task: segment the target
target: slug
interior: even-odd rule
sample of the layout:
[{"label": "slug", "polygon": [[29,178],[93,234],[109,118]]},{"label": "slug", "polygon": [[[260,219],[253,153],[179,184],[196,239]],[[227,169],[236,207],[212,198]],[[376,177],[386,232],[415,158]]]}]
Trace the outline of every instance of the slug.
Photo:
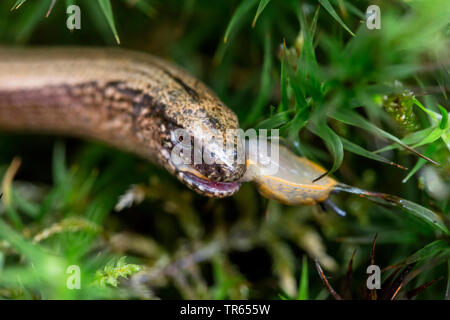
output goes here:
[{"label": "slug", "polygon": [[[271,147],[269,142],[267,148],[259,147],[256,140],[249,140],[247,144],[247,160],[246,158],[247,171],[241,180],[255,182],[258,190],[263,196],[270,199],[274,199],[282,203],[290,205],[313,205],[325,201],[338,182],[329,176],[325,176],[317,181],[314,180],[325,174],[326,170],[317,164],[305,158],[297,156],[284,146],[279,145],[277,157],[273,156],[266,156],[267,150]],[[274,168],[273,172],[268,172],[268,168]]]},{"label": "slug", "polygon": [[[344,192],[360,196],[385,206],[397,207],[431,225],[438,228],[446,234],[450,234],[442,218],[432,211],[413,202],[394,195],[366,190],[341,183],[328,176],[326,170],[308,159],[296,156],[293,152],[279,144],[278,157],[273,155],[272,147],[262,148],[253,140],[249,140],[247,146],[246,172],[241,180],[255,182],[258,190],[264,197],[276,200],[287,205],[310,205],[319,204],[324,211],[330,210],[341,216],[345,216],[346,212],[341,209],[332,202],[329,197],[331,193]],[[252,143],[258,147],[248,147]],[[268,149],[272,150],[269,156]]]}]

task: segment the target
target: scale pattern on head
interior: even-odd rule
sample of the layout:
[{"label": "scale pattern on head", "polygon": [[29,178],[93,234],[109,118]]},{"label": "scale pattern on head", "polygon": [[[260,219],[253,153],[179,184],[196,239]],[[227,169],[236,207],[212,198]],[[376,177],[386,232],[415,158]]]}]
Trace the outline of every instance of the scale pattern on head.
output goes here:
[{"label": "scale pattern on head", "polygon": [[[237,134],[227,136],[227,132],[236,132],[239,128],[239,123],[235,113],[228,108],[209,88],[199,81],[177,68],[165,66],[162,70],[167,78],[166,85],[171,87],[158,93],[162,95],[158,101],[165,101],[171,108],[164,108],[163,115],[169,122],[165,125],[166,133],[164,140],[166,150],[170,151],[173,145],[183,139],[175,141],[173,136],[175,129],[184,129],[187,134],[192,137],[192,147],[194,142],[202,142],[203,152],[216,160],[222,160],[218,163],[207,164],[203,161],[199,164],[192,163],[192,168],[208,180],[218,182],[231,182],[239,180],[245,172],[245,163],[238,163],[237,154],[241,141]],[[225,148],[227,141],[231,136],[232,142],[228,142],[232,147],[231,154],[233,162],[224,157],[227,155]]]}]

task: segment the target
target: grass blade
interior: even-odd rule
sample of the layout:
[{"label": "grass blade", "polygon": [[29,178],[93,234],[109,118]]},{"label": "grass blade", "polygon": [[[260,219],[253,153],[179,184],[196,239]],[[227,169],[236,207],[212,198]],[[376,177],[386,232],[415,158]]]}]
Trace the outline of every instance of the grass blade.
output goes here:
[{"label": "grass blade", "polygon": [[98,0],[102,11],[107,20],[108,23],[113,33],[116,40],[117,44],[120,44],[120,40],[117,32],[114,20],[113,13],[110,0]]},{"label": "grass blade", "polygon": [[[411,145],[418,143],[427,137],[436,128],[434,127],[430,127],[425,129],[417,131],[407,136],[401,140],[404,144]],[[395,149],[401,148],[401,146],[395,143],[390,145],[389,145],[380,149],[375,151],[375,153],[379,153]]]},{"label": "grass blade", "polygon": [[12,200],[13,198],[13,193],[12,186],[13,180],[21,164],[21,158],[14,157],[12,161],[3,178],[3,180],[1,183],[2,196],[4,205],[6,209],[6,212],[9,217],[15,228],[20,230],[23,229],[23,225],[19,215],[16,211]]},{"label": "grass blade", "polygon": [[27,0],[17,0],[10,10],[12,11],[17,9]]},{"label": "grass blade", "polygon": [[327,125],[325,121],[315,121],[316,123],[312,122],[308,127],[313,133],[321,137],[328,149],[333,156],[333,163],[332,167],[329,171],[313,180],[314,182],[318,180],[328,174],[335,172],[339,168],[342,163],[344,154],[343,151],[343,145],[338,135]]},{"label": "grass blade", "polygon": [[[418,171],[419,171],[426,162],[424,159],[420,158],[419,158],[415,165],[408,174],[402,181],[404,183],[405,183]],[[433,143],[434,144],[430,144],[424,154],[427,156],[431,156],[435,151],[437,148],[437,144]]]},{"label": "grass blade", "polygon": [[350,125],[352,125],[384,137],[395,142],[407,150],[428,161],[432,163],[437,166],[439,166],[439,164],[433,160],[423,155],[407,145],[398,138],[391,134],[379,128],[362,117],[353,111],[351,110],[346,109],[337,111],[332,115],[335,119]]},{"label": "grass blade", "polygon": [[438,229],[449,235],[450,233],[440,217],[432,211],[420,205],[408,200],[400,199],[399,201],[402,208],[407,212],[425,222],[432,226],[436,229]]},{"label": "grass blade", "polygon": [[[315,54],[313,43],[313,35],[315,20],[317,17],[314,18],[312,24],[309,28],[302,11],[299,15],[299,20],[301,27],[303,39],[303,44],[298,63],[296,74],[296,81],[294,81],[293,85],[299,85],[300,89],[299,90],[307,92],[312,99],[320,102],[323,97],[321,90],[321,82],[318,76],[319,74],[319,66]],[[318,15],[318,10],[315,11]]]},{"label": "grass blade", "polygon": [[297,299],[300,300],[307,300],[309,299],[309,295],[308,274],[308,266],[307,259],[306,255],[304,255],[302,261],[302,268],[300,281],[299,286],[298,295]]},{"label": "grass blade", "polygon": [[355,35],[345,24],[336,12],[328,0],[319,0],[319,2],[329,13],[339,24],[353,36],[355,36]]},{"label": "grass blade", "polygon": [[38,24],[44,17],[50,3],[50,0],[44,0],[40,1],[31,3],[29,7],[23,9],[23,15],[19,18],[19,22],[20,28],[15,35],[15,42],[21,44],[25,43],[28,41]]},{"label": "grass blade", "polygon": [[417,251],[412,255],[400,262],[386,267],[383,271],[391,270],[401,266],[419,262],[429,260],[435,256],[439,253],[444,252],[448,248],[445,240],[435,240]]},{"label": "grass blade", "polygon": [[440,128],[444,130],[445,129],[447,128],[448,124],[448,114],[446,110],[446,109],[439,105],[440,113],[441,111],[442,119],[440,124]]},{"label": "grass blade", "polygon": [[257,10],[257,11],[254,18],[252,22],[252,27],[255,27],[257,20],[262,12],[268,4],[269,4],[270,0],[260,0]]},{"label": "grass blade", "polygon": [[280,80],[281,100],[281,106],[280,111],[284,111],[289,109],[289,99],[287,89],[287,84],[288,78],[287,80],[286,65],[286,58],[285,54],[287,49],[286,50],[286,46],[285,42],[283,42],[281,62]]},{"label": "grass blade", "polygon": [[284,135],[286,132],[290,138],[291,138],[297,135],[300,130],[308,123],[309,118],[309,114],[310,112],[308,107],[304,107],[306,108],[302,108],[299,112],[298,111],[292,120],[281,128],[280,131],[281,135]]},{"label": "grass blade", "polygon": [[291,109],[290,111],[286,111],[280,112],[273,116],[267,119],[260,122],[255,128],[256,129],[270,129],[277,128],[287,123],[291,120],[291,115],[294,113]]},{"label": "grass blade", "polygon": [[383,193],[373,192],[346,185],[342,183],[338,185],[337,189],[343,191],[359,195],[360,196],[365,197],[375,202],[385,205],[402,208],[401,209],[405,212],[427,224],[431,226],[434,230],[438,230],[443,231],[446,235],[450,234],[450,231],[448,230],[441,217],[432,211],[420,205],[408,200],[401,198],[397,196]]},{"label": "grass blade", "polygon": [[258,97],[254,105],[252,106],[251,111],[248,116],[248,123],[253,124],[262,113],[265,107],[269,100],[272,89],[272,83],[271,79],[270,72],[272,68],[272,59],[271,38],[268,33],[265,38],[264,45],[264,59],[262,69],[261,77],[260,92]]},{"label": "grass blade", "polygon": [[56,0],[52,0],[52,1],[48,10],[46,14],[47,19],[48,18],[53,9],[54,6],[56,2]]},{"label": "grass blade", "polygon": [[65,149],[63,142],[59,141],[55,144],[53,155],[52,167],[53,179],[53,180],[55,184],[59,184],[59,185],[63,184],[66,179],[67,179],[67,175]]},{"label": "grass blade", "polygon": [[152,18],[155,16],[156,12],[156,11],[153,6],[146,1],[142,0],[122,0],[130,6],[133,7],[135,7],[150,18]]},{"label": "grass blade", "polygon": [[445,297],[446,300],[450,300],[450,261],[448,261],[448,265],[447,269],[448,267],[447,274],[447,283]]},{"label": "grass blade", "polygon": [[344,149],[348,151],[367,158],[384,163],[395,166],[401,169],[406,170],[408,169],[405,167],[391,161],[375,153],[371,152],[348,140],[342,137],[340,137],[341,140],[343,144]]},{"label": "grass blade", "polygon": [[224,37],[224,43],[228,43],[227,42],[232,31],[233,31],[238,28],[239,25],[243,22],[244,18],[249,11],[256,5],[256,0],[243,0],[238,7],[234,13],[226,29]]},{"label": "grass blade", "polygon": [[309,32],[312,39],[314,36],[316,31],[317,23],[320,11],[320,5],[318,5],[316,10],[312,21],[310,26],[310,30]]}]

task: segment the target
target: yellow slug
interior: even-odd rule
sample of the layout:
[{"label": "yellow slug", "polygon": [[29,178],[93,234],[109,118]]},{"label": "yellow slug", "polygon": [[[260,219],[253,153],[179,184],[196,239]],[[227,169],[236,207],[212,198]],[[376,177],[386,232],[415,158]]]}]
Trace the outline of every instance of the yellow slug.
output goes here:
[{"label": "yellow slug", "polygon": [[[327,199],[330,193],[337,184],[336,180],[326,176],[314,182],[314,180],[326,173],[325,169],[311,161],[305,158],[297,156],[284,146],[279,145],[278,156],[273,155],[269,156],[265,155],[266,149],[270,148],[270,143],[268,143],[268,148],[254,148],[248,147],[247,158],[247,170],[243,178],[244,181],[253,181],[256,185],[259,191],[264,197],[277,200],[285,204],[292,205],[313,205]],[[256,142],[256,140],[250,140],[249,145]]]}]

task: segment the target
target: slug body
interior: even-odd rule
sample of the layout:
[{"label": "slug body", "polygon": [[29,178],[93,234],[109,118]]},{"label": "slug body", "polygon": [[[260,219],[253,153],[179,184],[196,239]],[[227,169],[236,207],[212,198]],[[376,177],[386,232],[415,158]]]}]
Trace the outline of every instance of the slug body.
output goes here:
[{"label": "slug body", "polygon": [[[278,151],[278,157],[266,157],[264,153],[267,148],[248,148],[247,160],[247,170],[242,180],[255,182],[259,191],[264,197],[275,200],[288,205],[313,205],[321,202],[327,199],[330,193],[337,186],[337,181],[327,176],[323,176],[326,173],[325,169],[311,161],[305,158],[297,156],[284,146],[280,145]],[[255,143],[251,139],[248,144]],[[322,175],[322,178],[316,181],[315,180]]]},{"label": "slug body", "polygon": [[[56,48],[18,49],[0,48],[0,130],[43,132],[85,137],[102,141],[110,145],[132,152],[161,165],[191,188],[204,195],[220,198],[231,195],[239,189],[239,180],[245,172],[245,164],[225,162],[221,164],[177,165],[171,160],[171,151],[178,138],[175,134],[177,129],[187,130],[195,139],[214,133],[224,136],[227,129],[239,129],[239,124],[236,115],[222,103],[216,95],[201,82],[180,69],[160,59],[147,54],[118,49]],[[221,148],[210,144],[204,148]]]}]

